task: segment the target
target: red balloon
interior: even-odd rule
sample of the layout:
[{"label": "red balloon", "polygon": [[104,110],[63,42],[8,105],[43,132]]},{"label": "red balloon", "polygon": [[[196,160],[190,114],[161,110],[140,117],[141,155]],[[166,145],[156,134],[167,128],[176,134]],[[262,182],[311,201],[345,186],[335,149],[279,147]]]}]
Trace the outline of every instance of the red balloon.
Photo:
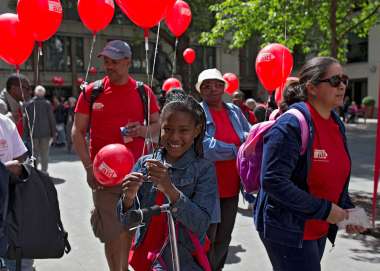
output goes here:
[{"label": "red balloon", "polygon": [[261,49],[256,59],[256,72],[261,83],[268,92],[271,93],[284,82],[291,72],[293,67],[293,57],[289,49],[283,45],[274,43],[275,44],[270,44],[265,47]]},{"label": "red balloon", "polygon": [[78,12],[81,19],[84,25],[91,31],[95,34],[100,31],[107,27],[112,20],[114,14],[115,6],[113,0],[78,0]]},{"label": "red balloon", "polygon": [[15,65],[17,66],[21,64],[26,61],[31,54],[33,50],[34,46],[34,40],[32,34],[20,23],[18,15],[10,13],[7,13],[0,15],[0,58],[9,64]]},{"label": "red balloon", "polygon": [[19,16],[21,23],[27,27],[29,31],[33,34],[34,39],[38,41],[45,41],[49,38],[56,33],[62,21],[62,6],[60,0],[19,0],[17,6],[17,12]]},{"label": "red balloon", "polygon": [[97,74],[97,70],[96,67],[92,66],[91,68],[90,66],[89,73],[92,75],[96,75]]},{"label": "red balloon", "polygon": [[287,86],[289,82],[296,81],[300,80],[296,77],[288,77],[285,82],[283,82],[277,89],[276,87],[275,94],[275,101],[278,106],[282,101],[283,99],[283,94],[285,87],[286,86]]},{"label": "red balloon", "polygon": [[239,89],[239,78],[233,73],[227,73],[223,75],[224,80],[227,82],[227,85],[225,89],[225,92],[231,95],[237,90]]},{"label": "red balloon", "polygon": [[178,38],[179,37],[186,31],[190,24],[192,19],[192,15],[191,10],[188,4],[185,2],[181,0],[177,0],[172,8],[168,10],[168,12],[166,18],[166,23],[169,29],[174,36]]},{"label": "red balloon", "polygon": [[166,91],[164,92],[169,92],[170,90],[174,88],[178,88],[182,89],[182,85],[180,81],[178,79],[174,78],[169,78],[167,79],[166,79],[162,86],[162,90]]},{"label": "red balloon", "polygon": [[97,153],[93,162],[93,169],[94,175],[98,182],[104,186],[108,187],[117,185],[121,183],[130,172],[133,166],[134,162],[134,156],[127,147],[121,144],[110,144],[105,146]]},{"label": "red balloon", "polygon": [[195,51],[191,48],[187,48],[183,53],[183,56],[186,63],[191,64],[193,63],[196,57],[196,55]]},{"label": "red balloon", "polygon": [[56,86],[62,86],[64,83],[64,78],[61,76],[54,76],[52,79],[52,83]]},{"label": "red balloon", "polygon": [[174,4],[175,0],[116,0],[117,4],[130,20],[142,29],[146,30],[154,26],[160,22],[165,16],[169,8],[171,8]]},{"label": "red balloon", "polygon": [[82,77],[78,77],[76,81],[77,85],[79,86],[84,82],[84,78]]}]

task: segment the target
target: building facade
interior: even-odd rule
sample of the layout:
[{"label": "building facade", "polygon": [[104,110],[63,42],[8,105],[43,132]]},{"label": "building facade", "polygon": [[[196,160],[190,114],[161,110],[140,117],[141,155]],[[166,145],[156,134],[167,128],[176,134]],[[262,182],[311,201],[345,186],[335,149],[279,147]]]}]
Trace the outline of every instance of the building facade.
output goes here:
[{"label": "building facade", "polygon": [[[66,0],[62,2],[64,18],[60,27],[56,34],[42,44],[42,55],[38,56],[38,50],[37,45],[31,57],[21,67],[21,72],[27,75],[31,80],[33,84],[41,84],[46,87],[48,96],[61,96],[66,97],[79,95],[80,89],[80,80],[85,77],[87,67],[90,62],[90,54],[93,35],[82,23],[78,15],[76,0]],[[142,30],[132,24],[116,5],[114,19],[107,28],[97,34],[91,61],[92,70],[87,81],[93,81],[104,76],[102,65],[102,60],[97,58],[97,54],[109,40],[118,39],[126,40],[131,45],[133,54],[130,72],[135,78],[150,84],[146,72],[146,55]],[[204,47],[192,42],[191,47],[195,49],[197,57],[189,69],[190,82],[193,86],[198,74],[202,69],[218,67],[222,72],[233,72],[238,74],[239,69],[238,58],[238,51],[231,52],[219,47]],[[160,39],[158,52],[156,59],[155,79],[152,86],[158,91],[163,80],[171,76],[174,51],[173,45],[167,43],[164,39]],[[15,68],[0,60],[0,88],[4,87],[7,76],[15,71]],[[17,1],[13,0],[0,1],[0,13],[15,13]],[[151,75],[156,41],[156,36],[151,30],[149,38],[149,54],[148,58]],[[59,84],[53,79],[58,76],[62,80]],[[36,71],[37,63],[39,63],[38,74]]]}]

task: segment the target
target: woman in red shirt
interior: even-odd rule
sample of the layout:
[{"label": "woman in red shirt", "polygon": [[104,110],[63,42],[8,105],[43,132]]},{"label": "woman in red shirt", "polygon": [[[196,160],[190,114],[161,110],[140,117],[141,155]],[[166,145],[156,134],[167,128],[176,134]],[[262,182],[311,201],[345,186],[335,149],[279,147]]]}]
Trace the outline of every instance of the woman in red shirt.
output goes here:
[{"label": "woman in red shirt", "polygon": [[[337,106],[342,106],[348,78],[343,72],[342,67],[336,59],[328,57],[316,57],[308,61],[301,69],[299,73],[299,82],[292,85],[288,91],[302,96],[305,102],[294,103],[291,107],[299,110],[305,117],[309,124],[310,130],[309,142],[306,154],[300,156],[300,130],[298,120],[289,114],[278,119],[265,137],[262,166],[261,187],[255,203],[254,212],[255,224],[275,271],[291,271],[298,270],[321,271],[320,263],[325,247],[327,237],[334,244],[337,231],[336,224],[349,217],[346,209],[353,207],[348,195],[348,186],[350,175],[351,163],[345,140],[344,125],[334,110]],[[356,225],[348,225],[346,229],[348,233],[358,233],[364,231],[363,227]]]},{"label": "woman in red shirt", "polygon": [[216,210],[213,214],[211,224],[207,233],[211,243],[211,247],[208,255],[212,270],[222,270],[226,259],[237,212],[239,196],[240,180],[236,166],[236,157],[238,148],[245,140],[251,126],[239,108],[233,104],[223,102],[222,98],[226,84],[219,70],[215,69],[208,69],[203,71],[199,75],[196,88],[200,93],[203,100],[201,104],[206,114],[206,134],[203,143],[205,158],[215,163],[217,177],[219,197]]}]

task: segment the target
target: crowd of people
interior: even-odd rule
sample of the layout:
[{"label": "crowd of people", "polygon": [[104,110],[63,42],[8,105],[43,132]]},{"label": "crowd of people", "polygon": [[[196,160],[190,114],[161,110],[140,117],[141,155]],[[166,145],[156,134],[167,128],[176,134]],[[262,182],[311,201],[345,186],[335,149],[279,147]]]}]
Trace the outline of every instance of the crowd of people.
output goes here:
[{"label": "crowd of people", "polygon": [[[43,171],[47,171],[47,153],[52,140],[56,146],[74,147],[86,172],[86,180],[92,192],[94,209],[91,214],[91,224],[95,236],[102,242],[110,271],[142,270],[175,270],[172,265],[173,254],[168,243],[168,221],[164,214],[146,218],[137,225],[130,215],[132,211],[168,203],[176,225],[180,270],[222,270],[226,260],[236,217],[241,186],[236,164],[237,151],[249,135],[252,125],[267,120],[274,103],[259,104],[251,98],[245,100],[244,93],[239,90],[232,95],[232,103],[225,102],[222,98],[227,83],[218,69],[206,69],[199,74],[195,87],[203,101],[198,101],[182,89],[174,89],[167,93],[161,108],[154,93],[147,85],[142,86],[149,106],[144,106],[145,101],[138,91],[139,83],[129,73],[133,52],[126,41],[116,40],[107,43],[98,56],[103,60],[106,76],[102,78],[100,88],[93,83],[88,85],[77,101],[72,96],[66,103],[55,97],[52,104],[44,98],[46,91],[42,86],[36,86],[32,100],[28,79],[23,77],[11,78],[0,98],[0,112],[10,117],[13,131],[17,128],[20,135],[31,134],[33,141],[23,140],[35,149]],[[344,124],[334,109],[342,106],[348,79],[338,61],[330,57],[316,57],[307,61],[298,74],[298,79],[286,84],[278,116],[290,108],[296,108],[305,118],[309,129],[307,151],[301,155],[301,129],[297,118],[291,114],[286,114],[277,120],[264,139],[260,185],[253,207],[254,223],[275,271],[296,270],[321,270],[320,263],[327,238],[334,244],[337,231],[337,223],[349,218],[347,209],[353,207],[348,192],[351,162],[345,135]],[[102,186],[94,177],[93,164],[95,156],[102,147],[114,143],[124,144],[134,155],[135,165],[122,183],[112,187]],[[19,151],[0,158],[3,163],[17,159],[27,151],[18,140]],[[347,225],[347,233],[360,233],[366,229],[357,225]],[[152,153],[147,153],[147,144],[157,140],[157,145]],[[28,114],[27,121],[23,120],[23,109]],[[94,90],[99,91],[96,99],[92,100]],[[126,128],[126,133],[121,134],[120,128]]]}]

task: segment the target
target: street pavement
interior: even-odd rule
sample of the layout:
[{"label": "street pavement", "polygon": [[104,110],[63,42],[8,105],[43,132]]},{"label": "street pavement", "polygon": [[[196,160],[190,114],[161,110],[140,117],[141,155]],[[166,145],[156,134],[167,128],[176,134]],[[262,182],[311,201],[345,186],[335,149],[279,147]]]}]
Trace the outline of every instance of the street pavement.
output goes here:
[{"label": "street pavement", "polygon": [[[90,224],[90,211],[92,207],[91,193],[86,183],[84,170],[76,155],[67,153],[65,149],[52,149],[50,157],[49,170],[50,175],[56,178],[56,187],[58,192],[63,224],[68,232],[72,250],[69,254],[60,259],[36,260],[35,264],[37,271],[108,271],[103,251],[103,246],[93,235]],[[340,231],[334,249],[328,242],[322,262],[322,271],[355,271],[359,270],[368,271],[380,271],[380,236],[376,238],[370,235],[349,235]],[[246,271],[259,270],[264,271],[271,270],[271,266],[263,246],[254,227],[251,212],[248,208],[248,204],[240,200],[238,213],[228,257],[224,270],[228,271],[233,270]],[[353,167],[351,180],[350,191],[361,198],[367,199],[372,196],[373,186],[373,165],[375,146],[376,123],[370,120],[365,125],[361,119],[359,124],[351,124],[347,126],[347,132]],[[379,215],[377,217],[377,228],[380,227]]]}]

